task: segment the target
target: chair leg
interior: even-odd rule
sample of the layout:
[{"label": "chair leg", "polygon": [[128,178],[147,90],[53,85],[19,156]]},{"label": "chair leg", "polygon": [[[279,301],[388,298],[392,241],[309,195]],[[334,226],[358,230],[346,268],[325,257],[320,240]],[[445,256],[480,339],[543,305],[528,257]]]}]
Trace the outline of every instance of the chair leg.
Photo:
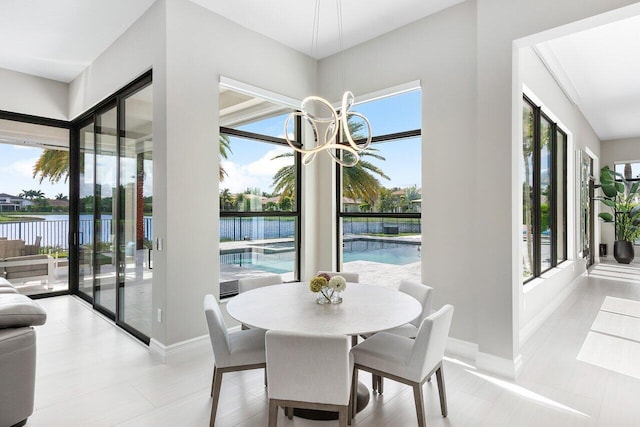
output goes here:
[{"label": "chair leg", "polygon": [[372,390],[374,393],[374,395],[376,391],[377,392],[378,383],[378,379],[377,375],[373,374],[372,375]]},{"label": "chair leg", "polygon": [[438,385],[440,401],[441,411],[443,417],[447,417],[448,413],[447,403],[446,398],[446,393],[443,372],[442,364],[436,371],[436,376]]},{"label": "chair leg", "polygon": [[266,366],[265,365],[264,372],[264,383],[265,387],[268,387],[267,370]]},{"label": "chair leg", "polygon": [[216,413],[219,400],[220,393],[223,373],[216,369],[214,370],[213,389],[213,393],[212,397],[213,397],[211,413],[210,423],[210,427],[213,427],[215,424]]},{"label": "chair leg", "polygon": [[294,413],[294,408],[292,407],[285,407],[284,410],[284,412],[288,419],[293,419]]},{"label": "chair leg", "polygon": [[352,418],[356,418],[355,417],[357,413],[357,399],[358,383],[359,385],[358,378],[358,369],[354,367],[354,369],[352,377],[351,394],[352,406],[351,411],[352,409]]},{"label": "chair leg", "polygon": [[339,427],[347,427],[347,423],[348,423],[347,419],[347,415],[348,407],[346,406],[341,406],[338,412],[339,416]]},{"label": "chair leg", "polygon": [[212,381],[211,391],[210,396],[213,396],[214,392],[214,385],[216,373],[216,369],[217,369],[215,365],[214,365]]},{"label": "chair leg", "polygon": [[352,335],[351,337],[352,343],[352,347],[356,346],[358,343],[358,336],[356,335]]},{"label": "chair leg", "polygon": [[413,383],[414,398],[416,407],[416,411],[418,423],[418,427],[426,427],[425,412],[423,396],[423,392],[421,384],[417,383]]},{"label": "chair leg", "polygon": [[378,376],[378,384],[377,389],[379,394],[383,394],[384,388],[384,377],[382,376]]},{"label": "chair leg", "polygon": [[271,400],[269,400],[269,419],[268,423],[269,427],[276,427],[277,425],[277,414],[278,406],[275,401]]}]

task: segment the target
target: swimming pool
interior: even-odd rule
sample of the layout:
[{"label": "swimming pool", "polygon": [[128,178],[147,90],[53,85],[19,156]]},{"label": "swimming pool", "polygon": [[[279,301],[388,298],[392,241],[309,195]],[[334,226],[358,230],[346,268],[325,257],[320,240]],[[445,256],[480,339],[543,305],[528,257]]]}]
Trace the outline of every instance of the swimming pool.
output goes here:
[{"label": "swimming pool", "polygon": [[345,240],[343,244],[343,261],[347,262],[360,260],[397,265],[404,265],[414,263],[420,261],[420,242],[407,242],[388,240],[364,239],[354,239],[350,240]]},{"label": "swimming pool", "polygon": [[[220,252],[220,264],[234,265],[244,267],[249,267],[278,274],[294,271],[295,259],[295,253],[293,248],[294,242],[255,243],[245,248]],[[346,239],[343,244],[343,261],[347,262],[360,260],[397,265],[404,265],[420,261],[420,243],[377,239],[356,239]]]}]

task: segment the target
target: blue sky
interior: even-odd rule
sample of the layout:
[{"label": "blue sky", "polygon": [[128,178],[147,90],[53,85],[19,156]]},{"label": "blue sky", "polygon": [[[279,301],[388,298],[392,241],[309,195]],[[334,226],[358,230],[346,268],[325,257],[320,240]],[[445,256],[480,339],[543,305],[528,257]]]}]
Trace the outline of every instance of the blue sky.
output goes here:
[{"label": "blue sky", "polygon": [[[257,143],[237,138],[231,138],[231,155],[221,163],[230,175],[220,186],[221,189],[227,188],[233,193],[244,191],[248,187],[260,187],[261,191],[271,192],[272,175],[285,163],[271,160],[276,154],[293,150],[266,143]],[[352,110],[364,114],[370,122],[374,136],[421,128],[421,91],[413,91],[354,106]],[[380,179],[382,185],[389,188],[394,187],[405,188],[414,185],[421,187],[421,137],[372,145],[386,160],[382,161],[367,156],[366,159],[380,168],[391,178],[390,180]],[[240,127],[243,130],[278,137],[284,136],[284,122],[286,115],[282,115]],[[325,152],[317,155],[327,155]]]},{"label": "blue sky", "polygon": [[56,184],[50,184],[48,180],[43,180],[42,184],[39,183],[39,178],[32,178],[33,166],[43,150],[38,148],[6,144],[0,143],[0,193],[6,193],[16,196],[24,190],[42,190],[47,198],[54,198],[57,194],[62,193],[67,196],[69,195],[68,184],[62,180]]}]

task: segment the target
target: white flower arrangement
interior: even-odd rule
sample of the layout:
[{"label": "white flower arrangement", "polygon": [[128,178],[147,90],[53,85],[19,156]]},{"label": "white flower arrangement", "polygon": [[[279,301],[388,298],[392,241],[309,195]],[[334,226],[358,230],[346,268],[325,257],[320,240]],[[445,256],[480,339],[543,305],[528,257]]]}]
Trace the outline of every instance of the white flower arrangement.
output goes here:
[{"label": "white flower arrangement", "polygon": [[343,292],[346,288],[346,281],[342,276],[336,275],[331,278],[328,283],[328,287],[338,292]]}]

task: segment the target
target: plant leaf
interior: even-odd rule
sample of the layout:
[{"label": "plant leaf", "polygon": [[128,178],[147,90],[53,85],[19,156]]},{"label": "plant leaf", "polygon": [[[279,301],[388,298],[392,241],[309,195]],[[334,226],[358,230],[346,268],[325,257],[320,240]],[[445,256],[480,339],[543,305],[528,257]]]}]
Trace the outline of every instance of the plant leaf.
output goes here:
[{"label": "plant leaf", "polygon": [[611,213],[605,212],[601,212],[598,216],[606,222],[613,222],[613,216]]},{"label": "plant leaf", "polygon": [[630,194],[633,195],[638,192],[638,188],[640,188],[640,181],[637,181],[633,183],[630,190]]},{"label": "plant leaf", "polygon": [[601,199],[601,202],[607,206],[612,208],[615,207],[615,202],[613,200],[604,198],[606,199]]},{"label": "plant leaf", "polygon": [[608,197],[614,197],[616,196],[618,192],[615,186],[613,185],[607,185],[603,184],[602,186],[602,190],[604,194]]},{"label": "plant leaf", "polygon": [[625,189],[625,186],[623,182],[615,182],[615,185],[614,183],[616,190],[620,193],[624,193]]}]

